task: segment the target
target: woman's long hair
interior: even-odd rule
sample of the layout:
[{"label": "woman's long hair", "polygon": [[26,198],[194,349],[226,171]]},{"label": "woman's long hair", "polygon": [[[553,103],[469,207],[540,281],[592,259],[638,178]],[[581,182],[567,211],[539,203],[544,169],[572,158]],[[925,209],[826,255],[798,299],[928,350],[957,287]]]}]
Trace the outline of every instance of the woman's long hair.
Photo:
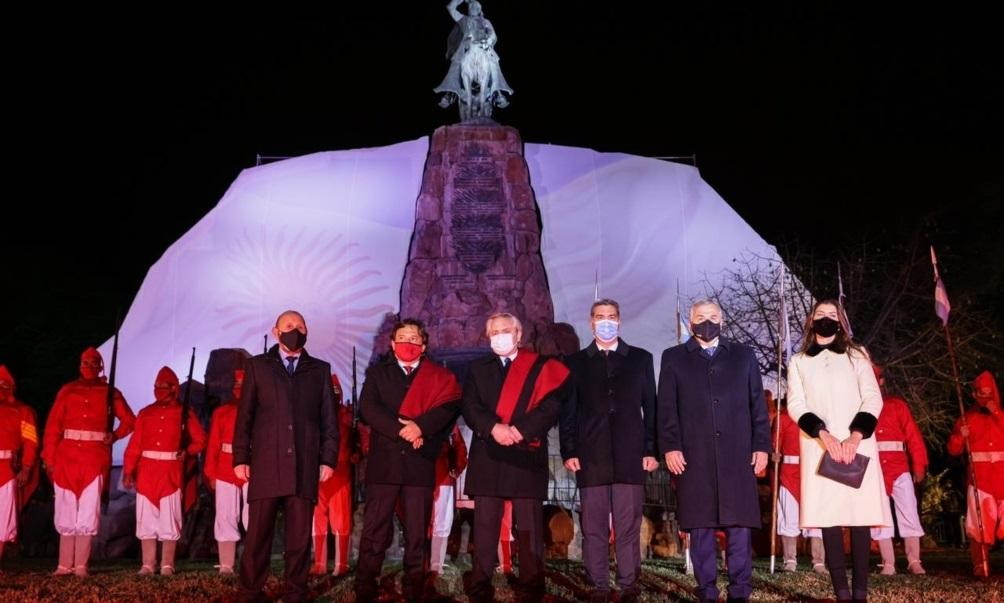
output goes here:
[{"label": "woman's long hair", "polygon": [[815,341],[815,334],[813,328],[813,317],[820,306],[825,305],[833,305],[837,310],[838,320],[840,324],[840,329],[835,336],[834,342],[836,346],[848,350],[854,350],[864,355],[867,355],[860,346],[852,340],[849,334],[850,329],[847,321],[846,314],[838,300],[832,299],[825,299],[816,302],[806,317],[806,321],[803,328],[803,338],[799,351],[805,353]]}]

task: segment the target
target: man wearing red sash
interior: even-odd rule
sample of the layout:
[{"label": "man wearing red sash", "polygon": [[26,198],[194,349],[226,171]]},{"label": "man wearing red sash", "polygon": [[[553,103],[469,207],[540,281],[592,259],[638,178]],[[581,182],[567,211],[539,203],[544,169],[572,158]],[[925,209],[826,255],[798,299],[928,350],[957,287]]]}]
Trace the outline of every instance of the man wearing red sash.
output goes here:
[{"label": "man wearing red sash", "polygon": [[6,367],[0,364],[0,562],[3,557],[4,544],[15,540],[17,536],[17,518],[22,506],[30,497],[37,483],[37,473],[34,469],[38,445],[35,414],[32,408],[14,398],[15,380]]},{"label": "man wearing red sash", "polygon": [[247,494],[248,488],[246,481],[236,476],[233,470],[233,437],[244,372],[241,368],[234,371],[234,382],[232,390],[232,399],[220,405],[212,414],[204,468],[206,482],[215,494],[215,511],[214,536],[218,544],[219,574],[233,575],[237,543],[240,539],[239,522],[247,528],[248,522]]},{"label": "man wearing red sash", "polygon": [[547,493],[548,477],[547,433],[556,423],[563,399],[567,396],[569,370],[560,362],[519,347],[522,330],[520,320],[509,313],[491,315],[486,324],[486,334],[491,343],[493,354],[474,361],[469,365],[462,406],[465,422],[474,431],[465,486],[465,493],[475,500],[474,540],[475,548],[473,569],[465,585],[471,601],[493,601],[492,577],[498,563],[497,548],[504,502],[511,499],[518,548],[519,574],[516,588],[520,600],[540,601],[545,593],[543,558],[544,551],[542,502]]},{"label": "man wearing red sash", "polygon": [[336,375],[331,375],[340,434],[338,460],[331,478],[318,484],[318,500],[314,510],[312,533],[314,541],[314,563],[310,571],[311,575],[324,575],[327,571],[327,537],[329,526],[335,541],[335,562],[332,574],[338,576],[348,572],[348,559],[351,534],[352,504],[352,450],[354,438],[352,436],[352,407],[342,404],[343,397],[341,385]]},{"label": "man wearing red sash", "polygon": [[393,517],[397,501],[401,501],[405,540],[403,592],[405,600],[417,600],[423,597],[429,548],[427,538],[435,479],[436,460],[457,416],[461,392],[456,379],[449,370],[423,357],[429,338],[424,326],[419,320],[403,319],[391,331],[392,356],[368,369],[360,398],[360,417],[371,429],[366,479],[366,498],[355,585],[357,601],[374,601],[378,595],[377,584],[386,550],[392,541]]},{"label": "man wearing red sash", "polygon": [[179,379],[169,367],[162,367],[158,373],[154,387],[155,402],[141,410],[136,420],[135,431],[124,453],[123,466],[123,485],[129,488],[136,487],[136,534],[141,543],[142,563],[139,575],[149,575],[155,572],[157,540],[162,541],[162,549],[160,573],[166,576],[173,575],[176,546],[181,534],[183,512],[193,504],[195,500],[182,500],[184,456],[197,454],[204,449],[206,441],[205,433],[194,413],[189,412],[185,426],[187,433],[185,446],[182,450],[182,404],[178,401]]},{"label": "man wearing red sash", "polygon": [[119,391],[113,391],[113,413],[120,423],[113,433],[108,433],[107,381],[101,376],[103,361],[98,351],[92,347],[82,353],[80,364],[80,378],[63,386],[58,393],[46,421],[42,459],[55,492],[54,524],[60,536],[58,565],[54,575],[74,574],[86,577],[92,537],[98,533],[101,498],[111,463],[111,444],[132,433],[136,418]]}]

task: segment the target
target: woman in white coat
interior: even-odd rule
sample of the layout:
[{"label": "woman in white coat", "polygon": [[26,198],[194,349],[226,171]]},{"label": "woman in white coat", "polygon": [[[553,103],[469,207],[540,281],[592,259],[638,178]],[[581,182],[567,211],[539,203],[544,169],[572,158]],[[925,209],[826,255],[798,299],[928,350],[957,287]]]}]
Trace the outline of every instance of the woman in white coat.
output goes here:
[{"label": "woman in white coat", "polygon": [[[826,560],[837,600],[866,600],[870,545],[870,526],[892,526],[890,508],[883,482],[876,441],[872,436],[883,402],[867,353],[850,339],[845,319],[835,300],[824,300],[816,303],[806,322],[801,350],[791,359],[788,369],[788,413],[800,426],[801,483],[800,528],[822,528]],[[816,474],[825,453],[840,462],[850,463],[858,453],[870,458],[862,485],[857,489]],[[842,530],[845,526],[851,529],[853,589],[848,588]]]}]

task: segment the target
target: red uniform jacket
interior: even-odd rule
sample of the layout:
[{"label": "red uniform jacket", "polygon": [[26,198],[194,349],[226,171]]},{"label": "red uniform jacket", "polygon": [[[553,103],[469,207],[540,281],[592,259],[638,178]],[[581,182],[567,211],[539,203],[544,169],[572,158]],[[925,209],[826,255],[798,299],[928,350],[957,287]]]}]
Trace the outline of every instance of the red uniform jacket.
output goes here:
[{"label": "red uniform jacket", "polygon": [[[37,426],[34,411],[28,406],[16,400],[12,399],[9,403],[0,403],[0,450],[7,450],[20,455],[20,467],[33,467],[37,458],[38,445]],[[5,484],[16,477],[13,458],[9,459],[0,459],[0,486]],[[30,498],[33,487],[28,488],[22,487],[20,492],[19,501],[22,506]],[[26,486],[33,486],[30,479]]]},{"label": "red uniform jacket", "polygon": [[[81,441],[64,439],[64,431],[70,429],[103,432],[107,432],[107,384],[102,382],[91,382],[79,379],[64,386],[58,393],[46,421],[42,458],[46,465],[53,469],[53,482],[62,488],[73,491],[77,496],[99,475],[106,475],[110,467],[111,459],[110,446],[100,441]],[[113,401],[114,413],[120,423],[113,433],[115,440],[122,439],[133,431],[136,418],[119,391],[115,389]]]},{"label": "red uniform jacket", "polygon": [[352,407],[339,404],[337,413],[340,433],[338,461],[331,478],[324,482],[319,482],[319,499],[328,500],[336,492],[347,485],[351,486],[351,459],[353,438],[352,437]]},{"label": "red uniform jacket", "polygon": [[[216,479],[241,487],[246,481],[236,477],[233,467],[233,460],[232,447],[236,417],[238,408],[236,399],[221,405],[213,412],[205,458],[204,471],[208,483],[212,484]],[[224,443],[230,448],[229,452],[223,450]]]},{"label": "red uniform jacket", "polygon": [[[125,451],[123,473],[136,477],[136,490],[154,504],[159,506],[159,500],[182,488],[183,472],[183,462],[179,460],[163,460],[141,457],[142,451],[177,452],[180,446],[182,405],[176,401],[154,403],[141,410],[135,425],[135,431]],[[194,413],[190,412],[187,420],[188,444],[185,451],[189,455],[196,455],[205,448],[206,436]],[[190,507],[190,501],[185,501],[185,508]]]},{"label": "red uniform jacket", "polygon": [[[970,432],[969,440],[972,452],[1004,452],[1004,414],[993,415],[983,408],[971,408],[965,415]],[[974,465],[979,489],[999,500],[1004,498],[1004,463],[976,462]],[[961,455],[964,451],[964,442],[961,432],[962,420],[958,419],[946,446],[951,455]],[[971,479],[968,470],[966,479]]]},{"label": "red uniform jacket", "polygon": [[[925,470],[928,464],[928,458],[923,438],[915,423],[906,401],[897,396],[884,396],[882,407],[874,434],[878,442],[903,442],[905,451],[880,451],[879,455],[887,493],[891,495],[894,482],[899,476],[912,470],[916,472]],[[906,456],[909,452],[909,464]]]},{"label": "red uniform jacket", "polygon": [[[781,422],[780,447],[779,453],[784,456],[793,456],[798,457],[800,453],[800,428],[790,417],[786,411],[779,414]],[[780,467],[780,482],[792,495],[796,500],[800,500],[800,464],[784,464],[783,458]],[[772,427],[772,435],[777,427],[776,422]]]},{"label": "red uniform jacket", "polygon": [[467,467],[467,448],[458,426],[455,424],[448,440],[444,442],[436,464],[436,471],[435,486],[455,485],[455,478],[450,474],[458,475]]}]

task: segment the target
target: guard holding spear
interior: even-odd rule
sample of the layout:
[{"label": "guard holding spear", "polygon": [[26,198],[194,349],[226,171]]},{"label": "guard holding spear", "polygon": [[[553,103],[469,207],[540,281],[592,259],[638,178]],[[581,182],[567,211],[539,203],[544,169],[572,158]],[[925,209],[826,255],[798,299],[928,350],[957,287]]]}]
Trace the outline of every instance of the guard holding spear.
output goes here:
[{"label": "guard holding spear", "polygon": [[[114,384],[117,348],[116,335],[109,383],[102,375],[104,365],[100,353],[92,347],[84,351],[80,360],[80,377],[60,388],[46,422],[42,458],[55,492],[54,524],[59,535],[59,560],[55,575],[75,574],[86,577],[92,537],[98,533],[102,490],[106,487],[111,463],[111,444],[133,432],[135,416]],[[113,419],[118,417],[119,426],[112,432]]]},{"label": "guard holding spear", "polygon": [[162,544],[160,573],[166,576],[173,575],[176,547],[181,535],[183,510],[184,466],[186,456],[198,454],[205,448],[206,435],[198,420],[187,408],[188,393],[184,404],[178,401],[179,383],[177,375],[168,367],[163,367],[158,373],[154,386],[155,402],[141,410],[136,422],[136,429],[125,451],[122,483],[127,487],[136,487],[136,533],[141,542],[142,560],[140,575],[150,575],[156,571],[156,547],[158,539]]},{"label": "guard holding spear", "polygon": [[1001,416],[999,394],[992,375],[985,371],[974,382],[974,397],[981,408],[965,411],[957,361],[948,321],[951,307],[945,286],[939,274],[935,252],[932,245],[931,256],[935,285],[935,310],[943,325],[961,415],[948,442],[948,452],[954,456],[966,453],[969,464],[967,496],[966,532],[972,538],[971,549],[975,577],[989,576],[989,549],[994,541],[994,528],[997,524],[996,537],[1004,540],[1004,523],[999,523],[1004,512],[1004,480],[999,469],[994,472],[995,464],[1004,462],[1004,420]]}]

